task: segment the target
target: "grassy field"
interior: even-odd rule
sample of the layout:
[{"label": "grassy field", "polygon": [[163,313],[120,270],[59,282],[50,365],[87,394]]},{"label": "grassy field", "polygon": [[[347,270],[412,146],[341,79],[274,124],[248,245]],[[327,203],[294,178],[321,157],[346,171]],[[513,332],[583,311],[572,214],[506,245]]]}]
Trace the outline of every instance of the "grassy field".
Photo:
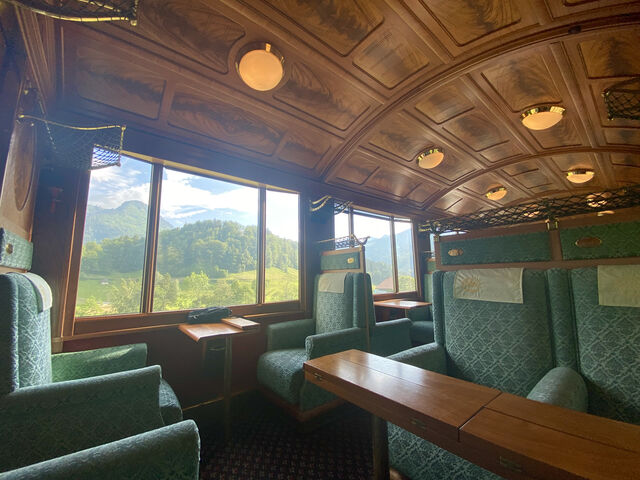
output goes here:
[{"label": "grassy field", "polygon": [[[256,302],[256,270],[244,272],[231,274],[219,279],[209,279],[205,274],[195,274],[189,277],[177,278],[158,278],[156,282],[154,311],[200,308],[215,305],[249,304]],[[76,306],[76,316],[83,316],[134,313],[139,309],[141,286],[141,271],[108,276],[84,274],[80,276]],[[290,268],[285,271],[277,268],[267,268],[265,274],[265,290],[266,303],[298,299],[298,270]]]}]

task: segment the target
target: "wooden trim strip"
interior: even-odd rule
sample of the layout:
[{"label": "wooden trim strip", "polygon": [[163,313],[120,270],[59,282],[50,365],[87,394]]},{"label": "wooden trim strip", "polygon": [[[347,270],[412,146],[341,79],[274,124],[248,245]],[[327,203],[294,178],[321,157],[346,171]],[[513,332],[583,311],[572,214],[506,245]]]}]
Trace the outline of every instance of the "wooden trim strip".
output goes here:
[{"label": "wooden trim strip", "polygon": [[151,183],[149,195],[149,203],[147,215],[147,222],[142,285],[141,312],[145,313],[149,313],[153,311],[153,301],[155,273],[156,269],[159,232],[161,194],[163,170],[163,166],[158,164],[152,164],[152,168]]}]

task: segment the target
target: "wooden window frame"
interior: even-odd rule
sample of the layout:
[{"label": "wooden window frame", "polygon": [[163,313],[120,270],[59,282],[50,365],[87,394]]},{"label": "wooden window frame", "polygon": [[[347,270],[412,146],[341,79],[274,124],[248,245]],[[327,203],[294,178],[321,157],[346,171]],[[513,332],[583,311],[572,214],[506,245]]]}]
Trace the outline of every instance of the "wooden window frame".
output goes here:
[{"label": "wooden window frame", "polygon": [[[382,293],[374,294],[374,298],[380,300],[402,297],[411,297],[420,298],[419,260],[417,253],[417,230],[414,221],[405,217],[399,217],[388,213],[375,211],[359,207],[350,207],[343,212],[348,214],[348,221],[349,235],[354,235],[354,215],[368,216],[371,218],[376,218],[385,220],[389,222],[390,241],[391,245],[392,269],[394,292]],[[397,242],[395,232],[395,222],[409,223],[411,225],[413,258],[414,268],[415,289],[411,291],[399,291],[399,276],[397,264]],[[366,258],[366,244],[365,246],[365,260]]]},{"label": "wooden window frame", "polygon": [[[140,312],[136,313],[81,317],[75,317],[75,308],[78,286],[85,224],[89,193],[90,175],[85,176],[84,188],[77,196],[72,247],[72,261],[70,265],[70,283],[67,291],[65,320],[62,334],[64,338],[101,332],[148,329],[154,327],[164,328],[185,322],[187,315],[191,310],[153,312],[153,299],[159,236],[160,208],[163,172],[166,164],[170,168],[194,175],[258,189],[258,235],[256,277],[256,304],[232,306],[234,315],[249,316],[258,321],[276,314],[291,314],[302,313],[304,302],[303,274],[304,268],[303,246],[305,225],[300,192],[294,191],[229,177],[200,169],[192,169],[188,166],[165,162],[155,162],[129,155],[133,160],[151,164],[152,169],[148,208],[140,306]],[[298,195],[298,223],[299,227],[298,246],[298,300],[265,303],[266,219],[266,194],[267,190],[291,193]]]}]

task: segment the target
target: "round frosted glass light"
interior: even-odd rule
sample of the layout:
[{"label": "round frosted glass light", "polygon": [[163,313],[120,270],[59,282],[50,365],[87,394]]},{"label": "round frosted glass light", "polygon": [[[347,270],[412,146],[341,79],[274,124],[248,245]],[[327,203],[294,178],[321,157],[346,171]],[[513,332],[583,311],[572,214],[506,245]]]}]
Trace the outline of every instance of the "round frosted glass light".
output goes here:
[{"label": "round frosted glass light", "polygon": [[521,114],[521,121],[526,128],[533,130],[542,130],[547,129],[555,125],[562,120],[565,110],[563,107],[553,106],[547,106],[543,107],[538,107],[528,110]]},{"label": "round frosted glass light", "polygon": [[487,198],[491,200],[496,201],[500,200],[505,197],[507,193],[507,189],[505,187],[501,186],[490,190],[486,193]]},{"label": "round frosted glass light", "polygon": [[425,169],[429,169],[437,167],[442,161],[444,157],[444,154],[440,148],[434,148],[425,151],[419,154],[417,158],[417,162],[419,167]]},{"label": "round frosted glass light", "polygon": [[245,47],[244,51],[236,65],[238,73],[243,81],[252,89],[260,91],[267,91],[276,87],[282,79],[284,74],[284,58],[268,43],[255,44]]},{"label": "round frosted glass light", "polygon": [[589,181],[594,177],[595,173],[592,169],[574,169],[567,172],[567,178],[570,182],[578,184],[585,183]]}]

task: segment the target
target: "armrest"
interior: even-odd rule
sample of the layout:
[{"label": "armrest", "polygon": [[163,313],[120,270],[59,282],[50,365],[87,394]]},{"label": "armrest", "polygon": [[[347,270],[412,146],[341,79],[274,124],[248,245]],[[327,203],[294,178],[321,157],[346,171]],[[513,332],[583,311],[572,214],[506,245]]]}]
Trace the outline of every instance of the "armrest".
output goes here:
[{"label": "armrest", "polygon": [[429,344],[418,346],[390,356],[389,358],[401,362],[446,375],[446,360],[444,348],[441,345],[434,342]]},{"label": "armrest", "polygon": [[199,472],[199,438],[196,424],[189,420],[109,443],[0,474],[2,480],[52,480],[114,478],[134,478],[138,480],[153,480],[164,478],[197,480]]},{"label": "armrest", "polygon": [[342,330],[320,334],[313,335],[306,337],[305,346],[308,359],[311,359],[351,349],[357,349],[365,351],[367,342],[367,333],[365,329],[361,328],[351,328]]},{"label": "armrest", "polygon": [[7,469],[16,468],[117,440],[163,426],[159,405],[159,388],[161,373],[159,365],[141,369],[78,380],[21,388],[0,398],[0,438],[10,439],[0,451],[0,465]]},{"label": "armrest", "polygon": [[586,384],[580,374],[568,367],[556,367],[549,371],[534,387],[527,397],[528,399],[551,404],[583,412],[587,410],[588,397]]},{"label": "armrest", "polygon": [[382,356],[388,356],[394,353],[402,351],[411,347],[410,329],[412,324],[411,320],[407,318],[403,318],[377,323],[372,327],[371,346],[371,353]]},{"label": "armrest", "polygon": [[136,369],[146,367],[147,349],[146,343],[127,345],[76,352],[64,353],[52,355],[52,373],[54,382],[78,379]]},{"label": "armrest", "polygon": [[272,324],[267,327],[267,351],[285,349],[300,348],[304,345],[306,337],[315,333],[315,321],[312,319],[303,319]]}]

